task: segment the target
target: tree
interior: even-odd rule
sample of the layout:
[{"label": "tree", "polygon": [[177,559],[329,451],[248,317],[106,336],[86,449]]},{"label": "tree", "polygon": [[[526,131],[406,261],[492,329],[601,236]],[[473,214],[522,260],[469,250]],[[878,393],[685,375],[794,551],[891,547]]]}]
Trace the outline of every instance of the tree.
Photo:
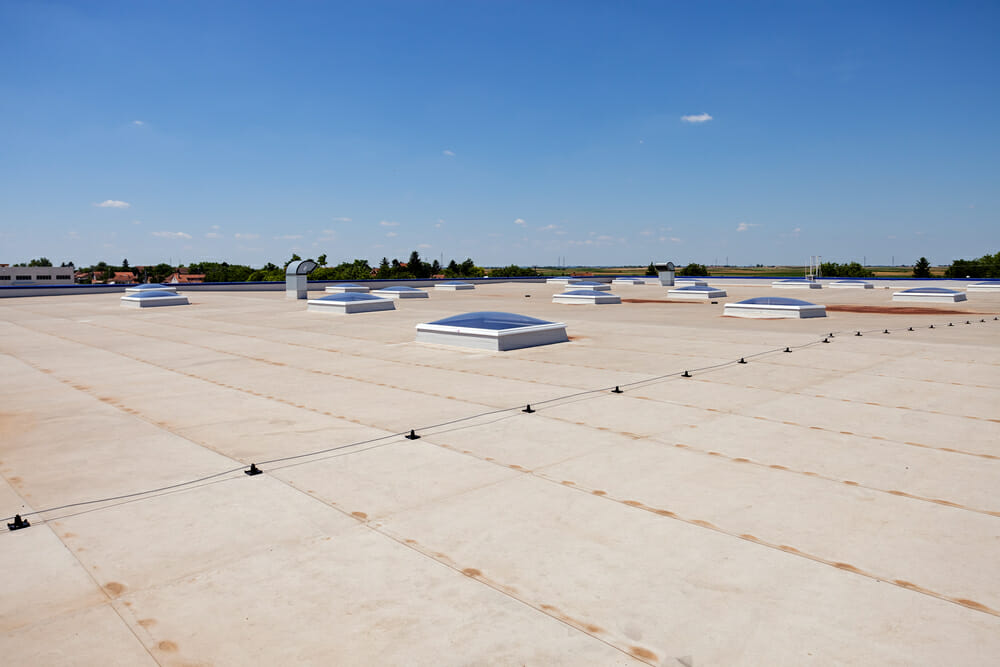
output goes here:
[{"label": "tree", "polygon": [[129,268],[129,263],[127,259],[128,258],[124,259],[123,258],[122,267],[123,271],[128,270]]},{"label": "tree", "polygon": [[848,264],[841,264],[830,262],[820,264],[820,275],[827,277],[844,277],[859,278],[874,277],[874,272],[867,269],[857,262],[852,262]]},{"label": "tree", "polygon": [[929,278],[931,277],[929,261],[925,257],[921,257],[913,267],[913,278]]},{"label": "tree", "polygon": [[646,270],[645,275],[648,276],[657,276],[658,274],[653,262],[650,263]]},{"label": "tree", "polygon": [[431,266],[421,260],[418,251],[415,250],[411,252],[407,265],[407,270],[416,278],[428,278],[431,274]]},{"label": "tree", "polygon": [[490,277],[526,277],[537,276],[538,274],[535,269],[528,267],[523,267],[513,264],[508,266],[495,268],[490,271]]},{"label": "tree", "polygon": [[698,276],[707,277],[710,275],[706,266],[696,263],[689,263],[688,265],[678,270],[676,275],[683,276]]},{"label": "tree", "polygon": [[321,267],[326,266],[327,262],[327,256],[324,252],[324,254],[319,255],[316,261],[319,266]]},{"label": "tree", "polygon": [[47,257],[42,257],[38,259],[32,259],[28,264],[29,267],[52,267],[52,263]]},{"label": "tree", "polygon": [[954,260],[951,266],[945,272],[945,277],[950,278],[970,278],[974,279],[995,278],[1000,278],[1000,252],[993,255],[987,254],[975,260]]}]

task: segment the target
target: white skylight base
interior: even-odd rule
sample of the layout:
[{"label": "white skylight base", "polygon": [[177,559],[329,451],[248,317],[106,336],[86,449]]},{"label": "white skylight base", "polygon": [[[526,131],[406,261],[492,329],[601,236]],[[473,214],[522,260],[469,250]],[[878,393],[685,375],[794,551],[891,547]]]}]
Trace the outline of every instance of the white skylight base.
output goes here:
[{"label": "white skylight base", "polygon": [[783,280],[773,281],[771,284],[772,287],[782,289],[821,289],[822,285],[818,282],[801,279],[795,279],[791,280]]},{"label": "white skylight base", "polygon": [[698,278],[680,277],[675,279],[675,286],[708,286],[708,282],[704,279]]},{"label": "white skylight base", "polygon": [[580,282],[573,283],[566,286],[567,291],[570,290],[583,290],[606,291],[612,290],[610,284],[593,281],[578,281]]},{"label": "white skylight base", "polygon": [[474,290],[475,286],[474,284],[455,281],[449,282],[436,283],[434,287],[435,291],[451,291],[470,290]]},{"label": "white skylight base", "polygon": [[872,289],[875,287],[872,283],[860,280],[840,280],[828,283],[827,287],[837,289]]},{"label": "white skylight base", "polygon": [[581,282],[581,278],[565,277],[551,277],[546,280],[546,284],[571,284]]},{"label": "white skylight base", "polygon": [[126,295],[121,297],[121,305],[125,307],[136,308],[146,308],[172,306],[189,305],[188,297],[181,295],[173,294],[162,296],[151,296],[148,294],[140,294]]},{"label": "white skylight base", "polygon": [[322,299],[308,300],[307,305],[307,311],[342,315],[391,310],[395,310],[395,304],[393,300],[388,298],[377,298],[372,300],[358,301],[330,301]]},{"label": "white skylight base", "polygon": [[969,284],[966,288],[967,291],[972,292],[1000,292],[1000,280],[996,281],[991,281]]},{"label": "white skylight base", "polygon": [[552,302],[560,304],[585,305],[620,304],[622,299],[614,294],[593,290],[573,290],[568,292],[558,293],[553,296]]},{"label": "white skylight base", "polygon": [[639,278],[616,278],[612,280],[611,285],[646,285],[646,280]]},{"label": "white skylight base", "polygon": [[758,319],[803,319],[827,316],[825,306],[791,299],[759,297],[741,302],[727,303],[724,308],[724,316]]},{"label": "white skylight base", "polygon": [[892,299],[895,302],[912,302],[935,303],[954,303],[968,300],[966,294],[962,292],[941,293],[931,292],[913,292],[905,291],[894,293]]},{"label": "white skylight base", "polygon": [[668,296],[674,298],[692,300],[708,300],[726,297],[728,293],[724,290],[701,285],[690,285],[686,287],[697,287],[697,290],[677,289],[668,290]]},{"label": "white skylight base", "polygon": [[338,285],[330,285],[325,287],[325,292],[330,293],[367,293],[371,290],[366,286],[354,284],[340,284]]}]

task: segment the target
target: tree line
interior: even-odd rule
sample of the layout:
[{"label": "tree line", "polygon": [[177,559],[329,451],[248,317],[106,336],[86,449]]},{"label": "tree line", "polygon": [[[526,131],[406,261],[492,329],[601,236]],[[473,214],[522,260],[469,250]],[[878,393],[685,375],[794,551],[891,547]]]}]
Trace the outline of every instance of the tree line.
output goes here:
[{"label": "tree line", "polygon": [[[366,259],[358,259],[329,267],[326,254],[319,255],[314,261],[319,265],[309,276],[310,280],[426,279],[438,276],[451,279],[462,278],[480,278],[488,274],[495,277],[537,276],[535,269],[516,265],[486,269],[477,265],[470,257],[461,262],[452,259],[443,267],[437,259],[426,263],[415,249],[405,262],[383,257],[377,267],[372,267]],[[182,270],[189,274],[204,275],[204,282],[284,281],[286,268],[292,263],[303,260],[298,254],[294,254],[280,265],[269,262],[260,268],[225,262],[198,262],[175,266],[164,263],[150,266],[132,267],[126,258],[119,266],[102,261],[79,270],[91,275],[80,282],[105,282],[112,279],[115,273],[132,272],[138,282],[163,282],[174,273]],[[18,266],[53,266],[45,257]],[[71,262],[62,266],[74,266]]]}]

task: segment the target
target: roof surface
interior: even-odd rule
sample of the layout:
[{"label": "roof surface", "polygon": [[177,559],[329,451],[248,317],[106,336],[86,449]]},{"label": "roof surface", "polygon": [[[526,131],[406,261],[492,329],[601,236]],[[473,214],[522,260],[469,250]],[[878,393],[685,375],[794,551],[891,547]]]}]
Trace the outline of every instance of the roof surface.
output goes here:
[{"label": "roof surface", "polygon": [[[661,285],[622,286],[623,305],[613,310],[564,308],[549,302],[551,286],[509,283],[446,294],[367,318],[316,318],[280,292],[196,292],[186,309],[122,310],[116,294],[0,299],[0,515],[27,514],[31,528],[0,534],[0,645],[6,664],[575,664],[989,664],[1000,652],[1000,425],[996,408],[1000,401],[1000,294],[971,295],[968,303],[925,306],[892,304],[890,289],[820,294],[830,313],[826,319],[753,320],[722,318],[723,303],[671,303]],[[570,343],[499,353],[414,343],[414,325],[474,310],[502,310],[567,323]],[[733,301],[769,292],[770,287],[726,286]],[[252,462],[265,474],[241,473]]]}]

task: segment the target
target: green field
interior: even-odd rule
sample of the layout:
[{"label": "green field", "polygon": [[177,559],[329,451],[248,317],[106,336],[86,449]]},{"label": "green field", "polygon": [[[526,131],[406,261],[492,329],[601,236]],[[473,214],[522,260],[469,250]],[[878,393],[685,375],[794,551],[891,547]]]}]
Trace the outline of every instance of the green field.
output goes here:
[{"label": "green field", "polygon": [[[722,266],[708,266],[710,275],[727,276],[769,277],[779,278],[790,277],[803,277],[805,273],[805,266],[787,266],[744,267]],[[574,274],[599,276],[622,275],[644,275],[648,266],[627,266],[623,267],[537,267],[538,273],[543,276],[570,275]],[[912,277],[912,267],[867,266],[877,277]],[[932,277],[942,277],[946,267],[931,267]]]}]

